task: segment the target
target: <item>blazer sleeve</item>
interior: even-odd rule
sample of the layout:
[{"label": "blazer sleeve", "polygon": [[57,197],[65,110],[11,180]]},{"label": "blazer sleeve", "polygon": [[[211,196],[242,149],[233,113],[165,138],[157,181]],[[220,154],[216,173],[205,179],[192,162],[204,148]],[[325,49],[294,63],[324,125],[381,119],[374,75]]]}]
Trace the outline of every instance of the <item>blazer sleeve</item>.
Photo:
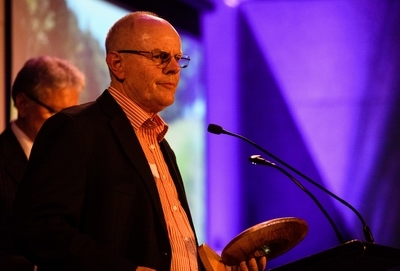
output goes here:
[{"label": "blazer sleeve", "polygon": [[17,194],[15,202],[14,214],[15,230],[15,242],[19,248],[29,260],[39,266],[44,266],[43,270],[108,270],[131,271],[136,269],[136,265],[105,245],[95,241],[91,236],[81,233],[78,229],[81,218],[84,214],[85,188],[87,184],[87,165],[85,147],[74,121],[69,115],[57,114],[48,120],[41,129],[33,147],[28,168]]}]

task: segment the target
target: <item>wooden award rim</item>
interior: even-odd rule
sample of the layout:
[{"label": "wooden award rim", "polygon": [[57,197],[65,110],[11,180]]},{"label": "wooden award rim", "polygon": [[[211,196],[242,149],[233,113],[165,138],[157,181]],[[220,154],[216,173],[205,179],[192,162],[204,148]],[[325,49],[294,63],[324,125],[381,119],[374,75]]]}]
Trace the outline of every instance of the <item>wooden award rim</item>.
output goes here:
[{"label": "wooden award rim", "polygon": [[298,244],[305,237],[308,232],[308,225],[303,219],[292,217],[286,217],[269,220],[258,224],[247,229],[238,235],[227,244],[223,250],[221,256],[222,262],[227,265],[237,265],[242,261],[247,260],[254,257],[257,258],[265,256],[270,260],[279,256],[288,251]]}]

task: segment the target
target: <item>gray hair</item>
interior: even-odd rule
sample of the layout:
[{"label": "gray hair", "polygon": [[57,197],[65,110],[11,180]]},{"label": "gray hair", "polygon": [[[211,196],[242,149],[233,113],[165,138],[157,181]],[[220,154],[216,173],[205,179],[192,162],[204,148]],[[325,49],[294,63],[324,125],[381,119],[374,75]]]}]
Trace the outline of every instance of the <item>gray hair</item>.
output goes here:
[{"label": "gray hair", "polygon": [[29,59],[18,73],[12,87],[12,98],[15,103],[17,95],[21,93],[27,93],[27,94],[39,99],[47,92],[43,90],[55,91],[67,88],[73,88],[81,92],[85,85],[85,78],[83,73],[76,67],[66,60],[55,57],[47,56],[43,56]]}]

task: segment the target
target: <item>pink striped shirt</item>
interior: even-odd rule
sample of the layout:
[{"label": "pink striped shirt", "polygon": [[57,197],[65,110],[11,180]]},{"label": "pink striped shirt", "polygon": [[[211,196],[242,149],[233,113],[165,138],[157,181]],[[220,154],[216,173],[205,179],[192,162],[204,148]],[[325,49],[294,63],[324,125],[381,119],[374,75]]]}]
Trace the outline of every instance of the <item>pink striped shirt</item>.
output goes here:
[{"label": "pink striped shirt", "polygon": [[127,116],[138,138],[146,157],[154,177],[160,198],[167,226],[172,252],[171,270],[178,271],[198,270],[197,255],[197,248],[194,233],[191,227],[187,216],[179,201],[177,191],[158,143],[162,141],[169,128],[157,113],[151,119],[147,113],[125,95],[113,88],[109,87],[109,92],[121,107]]}]

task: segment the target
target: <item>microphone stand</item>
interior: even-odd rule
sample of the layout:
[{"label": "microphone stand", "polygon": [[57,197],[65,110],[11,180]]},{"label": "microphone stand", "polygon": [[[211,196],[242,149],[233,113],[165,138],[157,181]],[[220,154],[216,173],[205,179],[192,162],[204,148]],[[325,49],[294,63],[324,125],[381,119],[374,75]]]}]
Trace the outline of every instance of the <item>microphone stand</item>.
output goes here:
[{"label": "microphone stand", "polygon": [[315,196],[307,189],[292,175],[287,171],[281,167],[270,161],[266,160],[259,155],[252,155],[249,159],[249,161],[256,165],[258,164],[275,168],[291,179],[292,181],[312,199],[323,213],[328,220],[335,232],[340,244],[344,243],[345,242],[342,236],[337,227],[328,213]]},{"label": "microphone stand", "polygon": [[269,156],[329,195],[343,204],[353,211],[357,216],[363,225],[363,231],[366,242],[355,240],[348,241],[342,245],[342,238],[334,223],[326,212],[315,198],[292,176],[287,171],[273,163],[266,160],[257,155],[251,157],[251,162],[275,167],[287,176],[293,181],[315,201],[328,219],[334,229],[341,243],[339,246],[314,254],[298,260],[273,269],[268,269],[271,271],[277,271],[300,270],[306,271],[322,270],[326,271],[349,270],[369,270],[373,271],[392,270],[391,268],[400,266],[400,249],[374,244],[374,239],[370,229],[361,215],[356,209],[347,202],[334,194],[301,172],[280,159],[250,140],[242,136],[226,131],[220,126],[213,124],[209,124],[208,128],[208,132],[216,134],[227,134],[242,139]]},{"label": "microphone stand", "polygon": [[309,182],[329,195],[346,206],[353,211],[361,222],[363,226],[363,231],[366,242],[370,243],[374,243],[374,239],[370,227],[366,223],[364,219],[358,211],[353,206],[343,199],[339,197],[333,193],[298,170],[282,160],[255,143],[243,136],[224,130],[221,126],[213,124],[209,124],[208,128],[208,132],[216,134],[225,134],[233,136],[243,140],[254,146],[256,148],[272,158],[280,163]]}]

